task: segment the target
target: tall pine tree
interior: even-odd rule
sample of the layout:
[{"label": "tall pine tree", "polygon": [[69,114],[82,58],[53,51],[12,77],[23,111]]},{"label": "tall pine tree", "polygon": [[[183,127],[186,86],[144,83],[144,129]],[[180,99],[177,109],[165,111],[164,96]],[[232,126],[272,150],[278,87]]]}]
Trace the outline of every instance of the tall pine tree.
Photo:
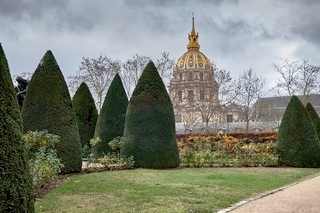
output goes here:
[{"label": "tall pine tree", "polygon": [[80,139],[75,114],[67,85],[60,69],[51,51],[49,49],[45,54],[32,77],[28,87],[28,91],[22,109],[22,115],[24,127],[24,131],[48,130],[49,133],[59,135],[60,137],[60,142],[56,145],[58,157],[61,158],[64,167],[61,172],[65,173],[80,172],[82,165],[82,156]]},{"label": "tall pine tree", "polygon": [[135,161],[135,166],[147,168],[166,168],[177,167],[179,164],[179,156],[176,142],[175,125],[173,107],[170,98],[154,64],[151,60],[145,68],[132,95],[127,109],[124,134],[126,141],[121,150],[121,154],[125,157],[133,156]]},{"label": "tall pine tree", "polygon": [[0,212],[34,212],[34,195],[31,175],[29,169],[26,148],[21,139],[22,135],[22,122],[19,108],[9,70],[8,63],[1,45],[0,43],[0,77],[1,81],[0,88],[0,164]]}]

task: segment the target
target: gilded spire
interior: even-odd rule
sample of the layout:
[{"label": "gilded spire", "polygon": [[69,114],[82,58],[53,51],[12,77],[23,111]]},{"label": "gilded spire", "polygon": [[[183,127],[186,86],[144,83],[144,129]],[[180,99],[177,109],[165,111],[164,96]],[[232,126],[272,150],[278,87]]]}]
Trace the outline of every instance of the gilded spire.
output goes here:
[{"label": "gilded spire", "polygon": [[189,37],[189,42],[188,47],[187,45],[188,50],[199,50],[200,46],[198,42],[198,33],[195,32],[194,17],[193,13],[192,16],[192,30],[190,35],[189,33],[188,39]]},{"label": "gilded spire", "polygon": [[196,33],[195,34],[194,20],[194,15],[192,12],[192,28],[191,35],[195,35]]}]

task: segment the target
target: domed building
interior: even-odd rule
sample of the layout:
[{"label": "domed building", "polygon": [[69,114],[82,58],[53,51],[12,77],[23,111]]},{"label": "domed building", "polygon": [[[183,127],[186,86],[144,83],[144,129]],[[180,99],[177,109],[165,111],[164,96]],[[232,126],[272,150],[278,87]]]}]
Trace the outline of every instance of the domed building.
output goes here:
[{"label": "domed building", "polygon": [[214,67],[208,58],[199,50],[200,46],[198,41],[199,35],[195,32],[194,17],[192,19],[192,30],[188,37],[189,43],[187,46],[187,51],[179,58],[173,71],[173,75],[169,85],[169,92],[173,105],[177,125],[182,124],[186,131],[190,131],[196,126],[204,126],[202,127],[207,130],[209,121],[214,117],[214,111],[217,110],[218,102],[218,93],[217,84],[214,78]]}]

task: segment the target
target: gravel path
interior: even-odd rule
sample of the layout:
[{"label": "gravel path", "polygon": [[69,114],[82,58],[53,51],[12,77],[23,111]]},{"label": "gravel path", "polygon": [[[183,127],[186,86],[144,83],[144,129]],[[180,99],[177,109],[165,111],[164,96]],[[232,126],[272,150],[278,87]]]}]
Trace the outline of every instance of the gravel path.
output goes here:
[{"label": "gravel path", "polygon": [[219,213],[284,213],[320,213],[320,176],[319,176],[300,182],[281,188],[271,191],[257,197],[242,201],[227,209],[219,211]]}]

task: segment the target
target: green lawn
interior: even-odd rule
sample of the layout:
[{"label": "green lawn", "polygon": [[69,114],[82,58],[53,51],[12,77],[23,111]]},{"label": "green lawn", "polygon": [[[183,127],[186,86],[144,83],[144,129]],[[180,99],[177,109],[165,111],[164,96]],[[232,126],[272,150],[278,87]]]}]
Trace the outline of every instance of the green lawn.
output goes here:
[{"label": "green lawn", "polygon": [[73,175],[56,189],[51,192],[45,197],[36,202],[36,212],[121,212],[215,212],[244,199],[258,194],[302,179],[320,172],[320,169],[282,168],[184,168],[182,169],[160,170],[141,169],[112,171],[94,173]]}]

